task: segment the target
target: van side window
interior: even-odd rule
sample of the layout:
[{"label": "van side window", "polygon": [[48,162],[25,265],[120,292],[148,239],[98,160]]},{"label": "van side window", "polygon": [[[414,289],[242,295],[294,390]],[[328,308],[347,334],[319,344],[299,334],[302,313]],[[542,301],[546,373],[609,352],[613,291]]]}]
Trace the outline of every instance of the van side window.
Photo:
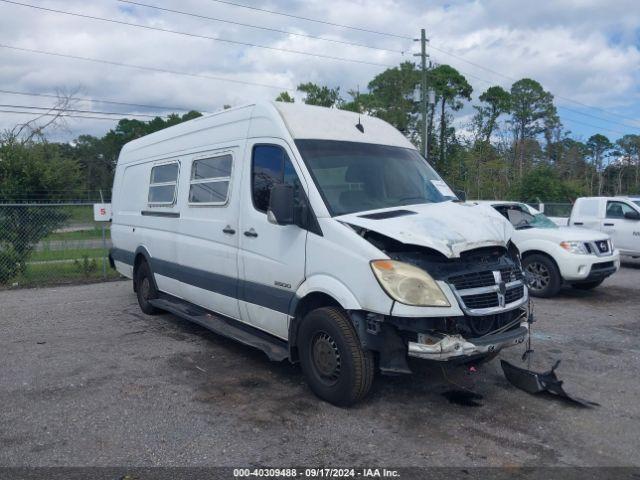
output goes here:
[{"label": "van side window", "polygon": [[173,204],[175,201],[177,182],[179,167],[177,162],[154,166],[151,170],[151,175],[148,196],[148,203],[158,205]]},{"label": "van side window", "polygon": [[634,212],[633,208],[627,204],[623,202],[615,201],[608,201],[607,204],[606,214],[606,218],[615,218],[620,219],[625,218],[624,215],[628,212]]},{"label": "van side window", "polygon": [[275,184],[289,184],[296,188],[300,186],[299,180],[294,168],[287,154],[280,146],[272,145],[256,145],[253,150],[252,163],[252,194],[254,206],[258,211],[265,212],[267,211],[269,204],[271,189]]},{"label": "van side window", "polygon": [[221,156],[194,160],[192,164],[189,195],[189,203],[216,205],[225,204],[227,200],[232,168],[232,157],[229,153]]}]

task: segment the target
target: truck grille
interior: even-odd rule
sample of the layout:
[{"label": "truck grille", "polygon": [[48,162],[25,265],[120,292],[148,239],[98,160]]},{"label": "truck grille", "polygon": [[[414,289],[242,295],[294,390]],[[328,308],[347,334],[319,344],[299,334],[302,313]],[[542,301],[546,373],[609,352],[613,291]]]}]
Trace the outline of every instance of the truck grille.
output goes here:
[{"label": "truck grille", "polygon": [[527,292],[523,282],[523,272],[518,267],[509,267],[500,269],[475,272],[449,277],[448,281],[453,288],[453,290],[466,314],[471,315],[486,315],[515,308],[523,304],[527,299]]},{"label": "truck grille", "polygon": [[609,252],[609,243],[606,239],[601,241],[596,241],[595,244],[599,252],[603,254]]}]

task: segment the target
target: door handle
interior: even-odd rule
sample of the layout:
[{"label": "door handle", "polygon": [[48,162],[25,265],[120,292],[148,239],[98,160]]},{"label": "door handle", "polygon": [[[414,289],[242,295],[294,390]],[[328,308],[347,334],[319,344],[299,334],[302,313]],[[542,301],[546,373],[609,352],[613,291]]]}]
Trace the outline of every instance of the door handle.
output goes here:
[{"label": "door handle", "polygon": [[245,236],[254,238],[258,236],[258,233],[253,229],[255,228],[251,228],[250,230],[244,232],[244,234]]},{"label": "door handle", "polygon": [[584,223],[582,222],[574,222],[574,225],[584,225]]},{"label": "door handle", "polygon": [[604,226],[616,226],[612,223],[604,223]]},{"label": "door handle", "polygon": [[235,234],[236,231],[232,228],[228,225],[222,230],[223,232],[223,233],[232,235]]}]

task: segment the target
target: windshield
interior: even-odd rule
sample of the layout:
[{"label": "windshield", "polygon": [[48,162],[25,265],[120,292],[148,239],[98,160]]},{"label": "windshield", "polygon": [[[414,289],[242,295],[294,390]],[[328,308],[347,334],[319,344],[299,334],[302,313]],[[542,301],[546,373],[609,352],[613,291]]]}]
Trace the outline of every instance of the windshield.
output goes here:
[{"label": "windshield", "polygon": [[635,199],[631,200],[637,205],[640,206],[640,199]]},{"label": "windshield", "polygon": [[455,195],[439,176],[414,149],[364,143],[326,140],[296,140],[296,144],[332,216],[364,211],[415,204],[433,203],[458,199]]},{"label": "windshield", "polygon": [[512,204],[514,205],[502,205],[493,207],[505,216],[516,229],[539,228],[550,228],[548,229],[558,228],[558,225],[557,225],[542,213],[533,214],[523,205]]}]

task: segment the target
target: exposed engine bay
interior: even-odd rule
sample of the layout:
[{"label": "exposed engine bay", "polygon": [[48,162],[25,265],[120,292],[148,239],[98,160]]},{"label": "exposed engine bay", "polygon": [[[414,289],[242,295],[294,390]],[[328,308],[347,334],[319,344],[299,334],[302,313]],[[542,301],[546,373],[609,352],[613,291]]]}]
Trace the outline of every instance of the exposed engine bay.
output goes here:
[{"label": "exposed engine bay", "polygon": [[464,362],[493,358],[502,348],[523,343],[528,332],[528,297],[517,248],[510,243],[507,248],[497,246],[474,249],[462,253],[459,258],[448,258],[439,252],[425,247],[405,244],[377,232],[350,225],[357,233],[392,259],[414,265],[429,273],[436,280],[446,282],[455,294],[464,312],[464,316],[444,317],[403,317],[362,312],[352,312],[352,320],[357,328],[364,347],[379,352],[380,370],[384,373],[410,373],[406,360],[407,356],[440,361],[460,361]]}]

